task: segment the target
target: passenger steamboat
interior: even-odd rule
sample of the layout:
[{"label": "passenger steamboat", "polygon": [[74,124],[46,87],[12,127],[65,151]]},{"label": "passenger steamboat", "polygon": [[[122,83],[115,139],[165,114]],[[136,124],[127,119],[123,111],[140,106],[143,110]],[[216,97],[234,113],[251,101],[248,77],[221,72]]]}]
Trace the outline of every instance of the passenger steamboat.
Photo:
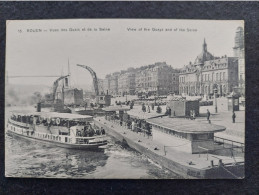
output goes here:
[{"label": "passenger steamboat", "polygon": [[83,149],[97,149],[107,144],[107,139],[103,128],[98,128],[93,122],[93,118],[92,116],[73,114],[68,113],[46,112],[34,112],[16,111],[12,111],[7,123],[7,134],[12,136],[21,137],[26,139],[35,141],[44,142],[60,147],[66,148]]}]

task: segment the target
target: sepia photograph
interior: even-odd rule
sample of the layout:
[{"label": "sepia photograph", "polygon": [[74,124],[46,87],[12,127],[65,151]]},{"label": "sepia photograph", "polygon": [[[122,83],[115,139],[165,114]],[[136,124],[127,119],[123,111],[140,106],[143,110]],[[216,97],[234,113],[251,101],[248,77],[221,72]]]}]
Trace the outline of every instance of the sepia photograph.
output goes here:
[{"label": "sepia photograph", "polygon": [[124,19],[52,19],[50,20],[6,20],[5,104],[5,176],[18,178],[59,178],[82,179],[245,179],[245,61],[244,20]]}]

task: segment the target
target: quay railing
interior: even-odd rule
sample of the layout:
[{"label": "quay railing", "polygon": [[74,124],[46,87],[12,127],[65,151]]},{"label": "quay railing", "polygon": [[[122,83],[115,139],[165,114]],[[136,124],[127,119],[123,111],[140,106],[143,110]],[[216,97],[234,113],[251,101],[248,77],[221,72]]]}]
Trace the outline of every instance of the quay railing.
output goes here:
[{"label": "quay railing", "polygon": [[[198,148],[206,151],[207,155],[207,161],[208,159],[208,154],[210,150],[206,148],[199,146],[198,147]],[[200,157],[200,150],[199,152],[199,159]]]},{"label": "quay railing", "polygon": [[241,148],[243,154],[244,152],[245,147],[244,143],[228,139],[215,136],[214,137],[214,142],[221,144],[223,144],[223,148],[225,148],[225,144],[231,145],[231,148]]}]

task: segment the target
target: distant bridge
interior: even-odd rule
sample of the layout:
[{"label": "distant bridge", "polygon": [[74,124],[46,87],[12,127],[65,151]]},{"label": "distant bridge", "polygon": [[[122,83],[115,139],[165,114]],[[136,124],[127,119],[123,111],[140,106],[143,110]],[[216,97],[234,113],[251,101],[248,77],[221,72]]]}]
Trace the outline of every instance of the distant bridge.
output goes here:
[{"label": "distant bridge", "polygon": [[56,76],[57,75],[18,75],[16,76],[7,76],[7,78],[17,78],[32,77],[60,77],[60,75]]}]

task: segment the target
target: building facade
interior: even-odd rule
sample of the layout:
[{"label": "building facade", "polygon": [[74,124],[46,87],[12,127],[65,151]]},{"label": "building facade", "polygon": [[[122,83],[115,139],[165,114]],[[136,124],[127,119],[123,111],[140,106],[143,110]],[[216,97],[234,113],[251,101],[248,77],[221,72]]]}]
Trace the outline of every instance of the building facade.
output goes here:
[{"label": "building facade", "polygon": [[83,104],[83,90],[81,89],[74,88],[70,89],[64,90],[64,104],[67,105],[79,105]]},{"label": "building facade", "polygon": [[157,62],[157,63],[143,67],[138,70],[136,74],[136,92],[138,93],[142,93],[150,95],[167,95],[170,93],[178,92],[178,82],[176,81],[173,82],[173,79],[175,79],[178,77],[179,73],[176,71],[170,66],[165,63],[167,62]]},{"label": "building facade", "polygon": [[122,96],[127,95],[134,95],[135,93],[135,72],[131,71],[123,73],[118,76],[118,95]]},{"label": "building facade", "polygon": [[118,95],[118,77],[120,73],[118,72],[114,72],[116,73],[111,74],[110,80],[110,84],[109,89],[110,94],[115,96]]},{"label": "building facade", "polygon": [[234,57],[237,57],[238,59],[238,70],[239,86],[241,90],[241,93],[244,97],[245,93],[245,65],[244,48],[244,31],[242,27],[238,27],[236,31],[235,40],[235,46],[233,47]]},{"label": "building facade", "polygon": [[177,94],[175,95],[179,94],[179,74],[180,70],[176,69],[175,68],[172,72],[172,93]]},{"label": "building facade", "polygon": [[108,94],[106,93],[111,94],[110,91],[110,85],[111,75],[109,74],[108,76],[107,74],[103,82],[103,88],[105,93]]},{"label": "building facade", "polygon": [[220,96],[224,96],[232,92],[234,87],[238,85],[238,57],[229,57],[225,56],[219,57],[215,57],[207,51],[207,45],[204,39],[202,50],[202,54],[198,55],[194,63],[190,63],[180,70],[179,79],[179,94],[196,95],[209,95],[207,96],[213,95],[213,91],[215,88],[218,89],[218,93]]}]

